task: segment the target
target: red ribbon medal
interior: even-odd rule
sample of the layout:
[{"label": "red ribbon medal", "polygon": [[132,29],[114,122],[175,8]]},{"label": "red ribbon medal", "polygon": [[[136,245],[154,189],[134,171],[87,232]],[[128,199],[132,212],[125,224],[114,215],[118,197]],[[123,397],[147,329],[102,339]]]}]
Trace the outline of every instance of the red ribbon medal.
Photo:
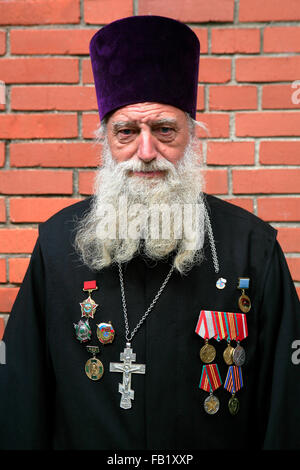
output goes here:
[{"label": "red ribbon medal", "polygon": [[209,392],[209,396],[205,399],[204,403],[204,407],[205,411],[209,414],[215,414],[219,409],[220,404],[218,398],[214,395],[212,393],[222,385],[222,381],[220,375],[217,364],[209,364],[203,366],[202,371],[199,387],[207,392]]},{"label": "red ribbon medal", "polygon": [[216,355],[216,351],[214,347],[210,344],[209,344],[208,340],[216,335],[216,325],[214,316],[214,312],[212,311],[201,310],[199,316],[195,331],[197,334],[205,340],[205,344],[200,350],[200,357],[203,363],[210,363],[214,360]]}]

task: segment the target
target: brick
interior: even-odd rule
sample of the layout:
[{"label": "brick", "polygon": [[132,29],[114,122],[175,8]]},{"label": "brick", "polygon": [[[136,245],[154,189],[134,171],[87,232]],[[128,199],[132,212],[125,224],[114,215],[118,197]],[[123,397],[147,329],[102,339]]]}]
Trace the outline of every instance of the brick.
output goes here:
[{"label": "brick", "polygon": [[0,0],[0,24],[7,25],[30,25],[51,24],[56,23],[58,24],[71,23],[75,24],[80,22],[80,9],[79,0],[60,0],[58,3],[57,0]]},{"label": "brick", "polygon": [[229,115],[224,113],[197,113],[196,118],[197,116],[197,121],[200,121],[206,125],[208,130],[208,134],[203,130],[197,126],[196,129],[196,135],[201,138],[224,138],[229,137]]},{"label": "brick", "polygon": [[23,114],[19,113],[17,114],[12,114],[0,115],[0,138],[6,139],[51,138],[66,138],[77,137],[77,114],[53,114],[37,113]]},{"label": "brick", "polygon": [[37,239],[38,235],[38,229],[0,229],[0,253],[12,253],[16,254],[25,253],[31,253],[33,249]]},{"label": "brick", "polygon": [[228,28],[224,29],[216,28],[212,29],[211,36],[211,53],[223,53],[227,54],[242,53],[260,53],[260,31],[258,28],[254,29],[247,28],[243,29],[237,28]]},{"label": "brick", "polygon": [[300,228],[298,227],[274,227],[278,230],[278,234],[277,238],[282,248],[285,253],[300,252],[300,247],[299,243],[300,235]]},{"label": "brick", "polygon": [[105,24],[121,18],[133,15],[133,4],[132,0],[103,0],[99,1],[91,0],[84,0],[84,19],[87,24]]},{"label": "brick", "polygon": [[268,194],[272,193],[276,194],[289,193],[298,193],[300,185],[300,170],[296,169],[264,169],[254,170],[232,170],[233,192],[235,194],[254,194],[258,193]]},{"label": "brick", "polygon": [[90,59],[82,59],[82,82],[85,84],[94,84],[94,80],[91,63]]},{"label": "brick", "polygon": [[19,142],[10,144],[10,167],[17,167],[95,167],[99,164],[101,148],[99,147],[95,147],[93,143],[85,142]]},{"label": "brick", "polygon": [[79,79],[79,68],[78,59],[72,58],[27,58],[1,58],[0,60],[1,80],[7,83],[77,83]]},{"label": "brick", "polygon": [[215,169],[208,169],[203,172],[205,183],[205,191],[210,194],[226,194],[228,191],[228,185],[227,178],[228,180],[227,170]]},{"label": "brick", "polygon": [[250,113],[237,113],[235,117],[236,123],[236,135],[241,137],[252,136],[258,137],[262,136],[295,136],[300,135],[300,113],[294,112],[252,112]]},{"label": "brick", "polygon": [[78,86],[18,86],[11,89],[11,109],[16,110],[65,110],[69,111],[92,110],[98,110],[96,95],[94,87]]},{"label": "brick", "polygon": [[17,29],[10,32],[11,52],[13,54],[52,54],[75,55],[89,54],[89,42],[98,29],[83,29],[43,29],[37,30]]},{"label": "brick", "polygon": [[300,217],[300,198],[280,197],[273,197],[269,198],[258,198],[257,203],[257,213],[259,217],[266,221],[279,222],[295,222],[299,221]]},{"label": "brick", "polygon": [[0,222],[5,222],[6,220],[6,213],[5,198],[0,198]]},{"label": "brick", "polygon": [[300,141],[275,140],[277,141],[260,141],[259,159],[261,164],[266,164],[299,165],[300,163]]},{"label": "brick", "polygon": [[280,27],[273,26],[264,28],[263,44],[263,48],[264,52],[294,52],[292,53],[300,52],[300,27],[294,27],[290,26]]},{"label": "brick", "polygon": [[255,149],[254,142],[208,142],[206,163],[210,165],[248,165],[254,164],[254,155]]},{"label": "brick", "polygon": [[80,171],[79,174],[78,189],[80,194],[85,195],[89,195],[93,194],[93,190],[96,173],[95,171]]},{"label": "brick", "polygon": [[94,133],[99,126],[100,125],[100,121],[99,114],[91,113],[83,113],[82,116],[82,130],[83,138],[88,139],[94,139]]},{"label": "brick", "polygon": [[3,167],[5,162],[5,144],[4,142],[0,142],[0,167]]},{"label": "brick", "polygon": [[8,288],[2,287],[4,288],[0,288],[0,312],[3,313],[10,313],[14,302],[17,296],[19,289],[20,288],[14,287],[6,287]]},{"label": "brick", "polygon": [[296,258],[286,257],[289,269],[293,280],[297,282],[298,281],[299,283],[300,279],[300,258]]},{"label": "brick", "polygon": [[64,208],[76,203],[82,199],[68,198],[48,198],[38,197],[40,198],[31,197],[29,198],[10,198],[10,220],[14,223],[40,223],[45,221],[53,215]]},{"label": "brick", "polygon": [[0,259],[0,283],[6,283],[7,279],[6,268],[6,259]]},{"label": "brick", "polygon": [[248,198],[226,198],[225,200],[230,203],[242,208],[252,213],[254,213],[253,200],[254,199]]},{"label": "brick", "polygon": [[197,104],[196,109],[199,110],[204,110],[205,106],[205,92],[203,84],[198,86],[197,97]]},{"label": "brick", "polygon": [[300,56],[289,56],[287,57],[266,57],[236,58],[236,80],[242,82],[244,81],[249,82],[267,82],[286,81],[290,81],[299,79],[300,73]]},{"label": "brick", "polygon": [[225,86],[220,85],[216,86],[209,86],[209,109],[214,110],[244,110],[248,109],[253,110],[257,109],[257,90],[256,86],[239,86],[229,85]]},{"label": "brick", "polygon": [[0,173],[0,194],[72,194],[73,190],[72,171],[55,170],[6,170]]},{"label": "brick", "polygon": [[228,83],[231,79],[231,58],[225,58],[201,57],[200,60],[199,72],[198,81],[202,83]]},{"label": "brick", "polygon": [[262,109],[300,109],[300,81],[298,89],[294,89],[291,84],[287,85],[267,85],[263,86],[262,95]]},{"label": "brick", "polygon": [[6,51],[6,32],[4,31],[0,31],[0,55],[4,55]]},{"label": "brick", "polygon": [[179,20],[183,22],[195,23],[208,22],[232,22],[234,18],[234,0],[211,0],[208,2],[204,0],[173,0],[170,2],[163,2],[160,0],[139,0],[138,9],[138,15],[146,15],[150,14],[171,17]]},{"label": "brick", "polygon": [[239,22],[257,22],[280,21],[287,21],[300,20],[299,1],[297,0],[285,0],[284,2],[281,0],[264,0],[264,3],[260,0],[240,0],[239,5]]},{"label": "brick", "polygon": [[30,258],[10,258],[9,261],[9,282],[12,283],[18,284],[22,283],[27,269],[29,264]]},{"label": "brick", "polygon": [[208,32],[207,28],[191,27],[193,28],[191,28],[198,38],[200,43],[200,54],[207,54],[208,50]]}]

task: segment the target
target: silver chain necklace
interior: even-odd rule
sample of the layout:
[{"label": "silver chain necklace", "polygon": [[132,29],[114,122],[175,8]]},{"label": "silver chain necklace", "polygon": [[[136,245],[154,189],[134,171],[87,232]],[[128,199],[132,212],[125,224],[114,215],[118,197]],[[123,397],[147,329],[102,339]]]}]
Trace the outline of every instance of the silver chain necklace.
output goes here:
[{"label": "silver chain necklace", "polygon": [[[131,401],[134,399],[134,392],[131,388],[131,377],[132,373],[145,374],[146,367],[145,364],[135,364],[136,356],[131,347],[131,342],[134,336],[153,309],[169,280],[175,268],[173,264],[157,293],[148,308],[135,327],[130,334],[128,319],[122,267],[120,263],[118,263],[120,285],[123,311],[124,315],[126,346],[124,350],[120,355],[121,363],[110,363],[110,372],[119,372],[123,373],[123,381],[119,385],[119,391],[121,395],[120,407],[124,409],[129,409],[132,405]],[[207,226],[210,245],[215,273],[219,273],[219,265],[215,243],[209,216],[205,206],[204,207],[204,221]]]}]

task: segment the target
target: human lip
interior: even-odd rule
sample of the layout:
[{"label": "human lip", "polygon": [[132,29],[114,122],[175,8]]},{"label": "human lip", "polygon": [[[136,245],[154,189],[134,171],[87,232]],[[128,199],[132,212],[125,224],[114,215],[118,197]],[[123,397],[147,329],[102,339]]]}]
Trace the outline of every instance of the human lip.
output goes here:
[{"label": "human lip", "polygon": [[133,176],[137,176],[147,178],[152,178],[163,177],[165,172],[161,170],[157,171],[132,171],[131,174]]}]

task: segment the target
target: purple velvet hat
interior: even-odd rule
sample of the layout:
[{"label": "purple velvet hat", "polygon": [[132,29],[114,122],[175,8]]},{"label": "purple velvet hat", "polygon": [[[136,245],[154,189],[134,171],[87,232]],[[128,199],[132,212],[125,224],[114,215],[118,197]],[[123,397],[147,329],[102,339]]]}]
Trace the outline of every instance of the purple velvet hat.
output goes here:
[{"label": "purple velvet hat", "polygon": [[100,118],[101,120],[109,113],[121,107],[131,104],[142,102],[156,102],[171,105],[189,113],[194,119],[196,112],[197,89],[200,46],[198,38],[190,28],[183,23],[173,19],[157,16],[134,16],[115,21],[101,28],[92,38],[90,42],[90,54],[94,78]]}]

